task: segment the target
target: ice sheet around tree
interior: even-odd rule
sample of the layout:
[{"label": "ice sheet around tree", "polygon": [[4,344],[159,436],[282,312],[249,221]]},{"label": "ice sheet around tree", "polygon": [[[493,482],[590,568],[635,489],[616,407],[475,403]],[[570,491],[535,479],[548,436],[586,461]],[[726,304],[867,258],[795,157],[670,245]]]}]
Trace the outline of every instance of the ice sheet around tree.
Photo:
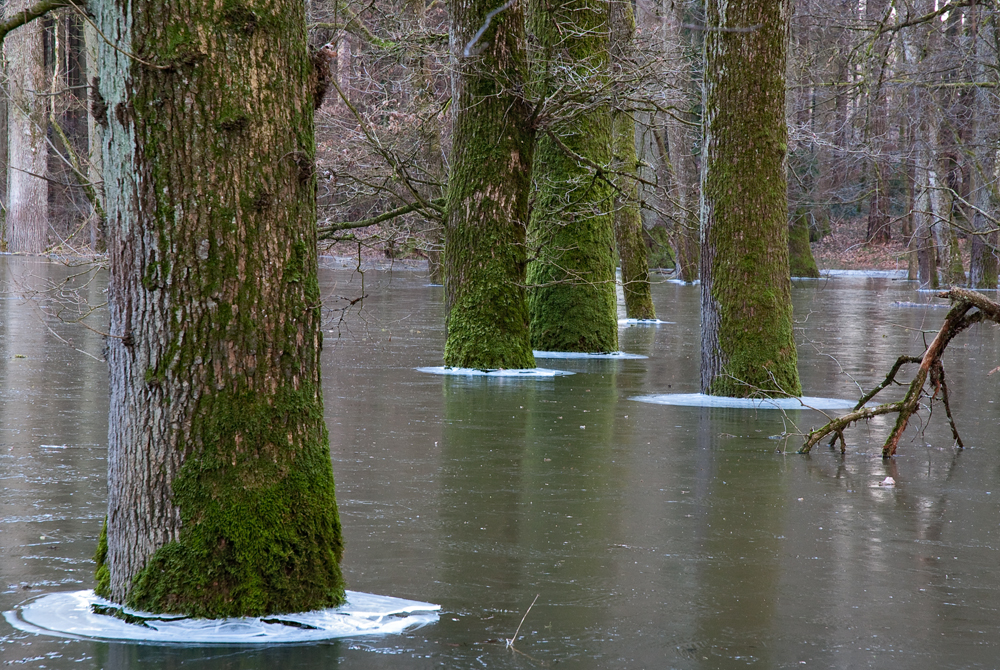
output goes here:
[{"label": "ice sheet around tree", "polygon": [[649,357],[644,355],[621,352],[597,353],[541,351],[536,350],[532,352],[536,359],[645,359]]},{"label": "ice sheet around tree", "polygon": [[635,325],[657,325],[671,324],[675,323],[658,319],[646,319],[622,318],[617,320],[619,325],[626,325],[630,326]]},{"label": "ice sheet around tree", "polygon": [[417,371],[433,374],[478,377],[496,377],[547,378],[570,375],[575,373],[568,371],[540,368],[522,369],[507,369],[485,370],[470,368],[465,368],[439,366],[435,367],[417,367]]},{"label": "ice sheet around tree", "polygon": [[201,619],[170,615],[154,615],[123,608],[126,613],[144,619],[144,625],[126,622],[114,616],[93,613],[91,604],[117,607],[94,594],[93,590],[45,594],[18,609],[4,612],[4,618],[14,627],[25,632],[63,637],[162,643],[235,644],[269,644],[302,642],[363,635],[398,634],[408,629],[437,622],[440,606],[428,603],[350,591],[346,592],[347,602],[340,607],[310,612],[253,618]]},{"label": "ice sheet around tree", "polygon": [[799,409],[833,410],[840,409],[853,409],[857,401],[844,399],[813,397],[804,396],[800,397],[775,399],[763,398],[742,398],[713,396],[697,393],[699,394],[668,394],[633,396],[631,400],[655,404],[678,406],[720,408],[767,409],[780,409],[784,410]]}]

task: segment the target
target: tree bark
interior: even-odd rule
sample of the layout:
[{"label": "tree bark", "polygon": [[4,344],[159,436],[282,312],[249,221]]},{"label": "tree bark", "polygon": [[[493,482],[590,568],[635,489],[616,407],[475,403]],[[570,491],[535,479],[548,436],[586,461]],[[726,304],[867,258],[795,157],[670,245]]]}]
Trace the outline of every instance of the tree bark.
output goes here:
[{"label": "tree bark", "polygon": [[[615,110],[613,118],[615,187],[614,216],[614,230],[620,265],[627,318],[644,319],[655,319],[655,309],[652,301],[647,253],[642,233],[642,220],[636,179],[639,165],[636,148],[636,126],[632,109],[623,103],[624,108]],[[612,0],[610,4],[612,35],[611,56],[616,71],[627,71],[633,46],[635,21],[630,0]]]},{"label": "tree bark", "polygon": [[[866,125],[867,140],[874,157],[867,163],[868,181],[870,192],[866,240],[869,244],[887,244],[891,241],[889,184],[890,168],[887,154],[889,123],[888,101],[884,81],[888,64],[889,35],[881,34],[875,40],[869,62],[867,75],[868,85],[868,121]],[[888,0],[869,0],[866,4],[866,18],[870,26],[881,26],[883,21],[889,21],[887,14]]]},{"label": "tree bark", "polygon": [[712,0],[706,4],[707,25],[714,29],[706,33],[705,110],[702,174],[702,245],[701,266],[702,326],[702,389],[706,394],[731,396],[798,395],[802,392],[796,366],[796,350],[792,331],[787,226],[785,88],[786,52],[789,11],[787,3],[762,0],[733,3]]},{"label": "tree bark", "polygon": [[684,2],[664,2],[663,29],[664,58],[668,62],[666,96],[673,113],[666,116],[665,125],[668,153],[676,202],[673,236],[677,262],[677,277],[685,282],[693,282],[698,278],[700,245],[699,200],[699,175],[695,159],[696,133],[688,123],[692,106],[691,66],[684,48]]},{"label": "tree bark", "polygon": [[[104,220],[102,214],[104,209],[103,172],[103,153],[104,123],[106,123],[106,110],[102,110],[102,103],[98,93],[99,82],[97,72],[97,65],[99,37],[95,28],[90,22],[84,24],[84,36],[86,59],[88,152],[87,175],[101,209],[92,204],[88,217],[88,224],[91,248],[94,252],[103,251],[105,246]],[[103,111],[105,118],[98,119],[98,114]]]},{"label": "tree bark", "polygon": [[536,258],[529,263],[528,275],[532,347],[546,351],[609,352],[618,349],[613,222],[613,191],[608,171],[612,157],[612,117],[610,107],[600,96],[608,81],[610,28],[607,3],[600,0],[530,0],[528,25],[537,46],[532,65],[532,91],[539,100],[549,99],[559,88],[561,108],[545,119],[536,146],[533,175],[535,199],[529,223],[529,247]]},{"label": "tree bark", "polygon": [[99,29],[118,43],[99,45],[100,96],[108,108],[104,160],[109,236],[110,386],[108,516],[98,555],[98,593],[138,609],[212,617],[258,615],[322,608],[342,603],[341,538],[320,386],[321,300],[317,281],[313,105],[302,2],[231,2],[221,11],[208,0],[169,5],[149,0],[127,4],[99,3],[96,14]]},{"label": "tree bark", "polygon": [[[8,69],[9,108],[8,113],[8,162],[6,237],[7,250],[13,252],[42,253],[48,247],[48,183],[44,180],[47,174],[48,148],[46,143],[47,121],[47,106],[44,98],[35,94],[47,89],[44,58],[44,34],[42,22],[34,20],[10,32],[4,41],[4,48]],[[10,19],[30,6],[30,0],[7,0],[5,18]]]},{"label": "tree bark", "polygon": [[486,369],[535,367],[529,336],[529,320],[525,287],[526,255],[525,241],[534,136],[529,119],[531,108],[522,95],[527,72],[523,15],[518,3],[492,18],[489,29],[467,48],[495,5],[492,0],[451,0],[452,40],[458,71],[454,89],[458,92],[455,114],[445,251],[446,287],[449,308],[444,359],[448,366]]},{"label": "tree bark", "polygon": [[[973,163],[971,171],[971,195],[974,207],[971,218],[972,227],[969,284],[970,288],[993,289],[998,286],[998,257],[996,224],[989,219],[997,216],[997,177],[998,123],[996,90],[977,85],[973,93]],[[971,11],[976,28],[974,82],[995,83],[999,80],[996,75],[1000,60],[997,55],[996,13],[977,6]]]}]

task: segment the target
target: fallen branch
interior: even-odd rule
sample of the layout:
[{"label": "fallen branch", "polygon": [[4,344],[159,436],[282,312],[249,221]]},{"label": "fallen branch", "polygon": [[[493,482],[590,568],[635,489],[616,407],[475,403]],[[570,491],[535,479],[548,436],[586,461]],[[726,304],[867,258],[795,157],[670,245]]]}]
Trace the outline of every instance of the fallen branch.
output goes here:
[{"label": "fallen branch", "polygon": [[[952,415],[941,357],[952,339],[971,326],[984,320],[1000,323],[1000,305],[975,292],[959,288],[953,288],[937,296],[950,299],[952,304],[936,336],[920,357],[901,356],[881,383],[863,396],[852,411],[809,433],[798,453],[807,453],[823,438],[832,434],[830,446],[839,438],[842,454],[846,448],[843,431],[857,422],[888,414],[897,414],[896,423],[884,442],[882,452],[883,458],[890,458],[895,454],[900,440],[911,418],[919,409],[924,397],[932,404],[938,397],[943,402],[956,444],[960,448],[964,447]],[[895,378],[901,367],[910,363],[920,363],[902,400],[870,407],[864,406],[884,389],[898,383]]]}]

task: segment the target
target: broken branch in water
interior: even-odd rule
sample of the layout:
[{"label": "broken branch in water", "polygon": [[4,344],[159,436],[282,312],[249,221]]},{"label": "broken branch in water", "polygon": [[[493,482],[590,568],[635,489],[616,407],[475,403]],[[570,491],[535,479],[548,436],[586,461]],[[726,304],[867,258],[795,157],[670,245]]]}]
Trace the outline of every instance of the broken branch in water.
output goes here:
[{"label": "broken branch in water", "polygon": [[[808,453],[822,438],[832,434],[830,446],[839,438],[842,454],[847,449],[842,432],[856,422],[887,414],[897,413],[896,423],[884,442],[882,452],[883,458],[889,458],[895,454],[899,441],[911,418],[919,409],[921,400],[926,397],[931,403],[940,397],[944,405],[955,442],[960,449],[964,446],[955,425],[950,406],[947,386],[941,358],[947,346],[953,338],[971,326],[984,320],[1000,323],[1000,305],[975,292],[959,288],[953,288],[937,296],[950,299],[952,304],[936,336],[920,357],[901,356],[882,382],[871,391],[862,396],[854,410],[809,433],[798,453]],[[920,363],[903,400],[870,407],[864,406],[885,388],[896,383],[895,378],[901,367],[909,363]]]}]

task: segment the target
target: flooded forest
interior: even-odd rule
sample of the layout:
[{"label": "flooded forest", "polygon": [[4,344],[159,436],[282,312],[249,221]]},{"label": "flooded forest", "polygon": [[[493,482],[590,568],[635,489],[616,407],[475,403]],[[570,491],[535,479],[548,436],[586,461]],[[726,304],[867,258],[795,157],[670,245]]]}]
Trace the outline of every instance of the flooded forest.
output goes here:
[{"label": "flooded forest", "polygon": [[677,0],[405,0],[224,0],[5,0],[2,13],[3,69],[0,126],[0,661],[30,668],[476,668],[994,667],[999,650],[1000,455],[995,452],[1000,355],[997,233],[1000,61],[996,0]]}]

